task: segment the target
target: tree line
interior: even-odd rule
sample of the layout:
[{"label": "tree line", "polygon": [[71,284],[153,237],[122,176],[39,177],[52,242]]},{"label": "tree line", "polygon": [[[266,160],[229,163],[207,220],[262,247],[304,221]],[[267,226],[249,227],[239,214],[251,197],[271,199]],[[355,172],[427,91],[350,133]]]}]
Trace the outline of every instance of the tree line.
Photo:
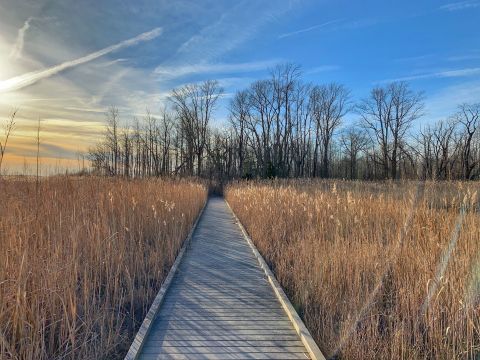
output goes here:
[{"label": "tree line", "polygon": [[[479,179],[480,172],[480,104],[460,104],[456,113],[439,122],[422,126],[419,121],[425,114],[424,93],[413,90],[407,82],[395,82],[375,87],[360,101],[354,102],[349,89],[340,83],[313,84],[303,81],[300,67],[294,64],[282,64],[273,69],[268,78],[256,81],[234,95],[228,106],[228,124],[220,128],[212,125],[213,116],[223,92],[217,81],[210,80],[200,83],[186,85],[172,91],[164,108],[155,117],[149,112],[141,119],[134,119],[133,126],[122,125],[116,107],[108,109],[105,137],[97,146],[88,152],[94,171],[104,174],[134,177],[174,175],[229,179],[233,178],[310,177],[362,179],[397,179],[401,178],[454,179]],[[347,122],[346,116],[357,120]]]}]

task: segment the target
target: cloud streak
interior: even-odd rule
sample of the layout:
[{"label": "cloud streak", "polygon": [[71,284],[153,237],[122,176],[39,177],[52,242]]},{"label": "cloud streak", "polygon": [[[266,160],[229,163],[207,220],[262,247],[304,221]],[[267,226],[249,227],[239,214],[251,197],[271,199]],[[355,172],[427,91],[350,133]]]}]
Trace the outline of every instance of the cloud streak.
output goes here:
[{"label": "cloud streak", "polygon": [[308,75],[326,72],[333,71],[340,69],[340,66],[336,65],[322,65],[320,66],[314,67],[309,69],[305,71],[305,74]]},{"label": "cloud streak", "polygon": [[445,78],[466,77],[471,76],[480,75],[480,66],[475,68],[466,68],[462,69],[450,70],[438,72],[427,73],[409,76],[392,79],[381,80],[381,83],[400,81],[408,81],[425,79],[440,78]]},{"label": "cloud streak", "polygon": [[136,45],[142,42],[150,41],[160,36],[162,32],[162,28],[155,28],[155,29],[141,34],[135,37],[110,46],[74,60],[67,61],[46,69],[34,71],[2,81],[0,81],[0,92],[8,92],[18,90],[34,84],[39,81],[50,77],[63,71],[89,62],[118,50]]},{"label": "cloud streak", "polygon": [[22,27],[18,30],[16,41],[9,56],[11,59],[18,60],[22,55],[23,50],[24,46],[24,41],[25,35],[29,28],[30,28],[30,24],[33,19],[33,17],[29,17],[24,23]]},{"label": "cloud streak", "polygon": [[290,32],[279,35],[277,39],[282,39],[313,31],[318,29],[324,31],[331,32],[336,31],[357,29],[369,27],[386,21],[386,19],[369,18],[362,19],[349,21],[345,19],[337,19],[316,25]]},{"label": "cloud streak", "polygon": [[202,62],[213,61],[244,43],[258,33],[262,27],[278,18],[287,12],[294,1],[270,1],[244,0],[238,2],[221,15],[218,20],[206,26],[188,39],[179,46],[177,51],[172,60],[178,63],[191,61]]},{"label": "cloud streak", "polygon": [[279,35],[278,38],[281,39],[297,35],[308,32],[325,27],[329,25],[337,23],[344,20],[340,19],[337,19],[335,20],[329,21],[319,24],[315,25],[305,28],[290,32]]},{"label": "cloud streak", "polygon": [[171,79],[194,74],[213,74],[236,73],[254,72],[264,70],[275,66],[280,60],[268,60],[264,61],[239,63],[204,63],[191,65],[169,66],[158,66],[153,72],[163,78]]},{"label": "cloud streak", "polygon": [[480,7],[480,2],[478,1],[462,1],[460,2],[450,3],[440,6],[439,10],[450,11],[456,11]]}]

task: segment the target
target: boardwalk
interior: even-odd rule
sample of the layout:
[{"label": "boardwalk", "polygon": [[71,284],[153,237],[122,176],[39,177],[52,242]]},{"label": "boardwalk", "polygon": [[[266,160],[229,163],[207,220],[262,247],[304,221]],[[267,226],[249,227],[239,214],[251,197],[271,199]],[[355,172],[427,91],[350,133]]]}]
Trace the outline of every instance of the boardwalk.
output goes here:
[{"label": "boardwalk", "polygon": [[191,242],[180,263],[147,336],[144,341],[138,358],[143,360],[164,359],[308,359],[309,355],[294,327],[274,292],[252,250],[242,233],[225,201],[221,198],[210,198],[196,229]]}]

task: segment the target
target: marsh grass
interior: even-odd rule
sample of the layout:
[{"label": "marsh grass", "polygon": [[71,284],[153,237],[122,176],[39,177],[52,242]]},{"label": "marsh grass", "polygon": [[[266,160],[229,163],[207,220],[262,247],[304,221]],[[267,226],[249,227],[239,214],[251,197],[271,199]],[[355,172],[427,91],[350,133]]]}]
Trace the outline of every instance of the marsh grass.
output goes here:
[{"label": "marsh grass", "polygon": [[226,197],[293,302],[320,346],[327,355],[347,359],[474,359],[480,352],[480,223],[478,201],[480,186],[476,183],[433,183],[419,184],[414,182],[382,183],[315,181],[296,180],[231,184],[226,190]]},{"label": "marsh grass", "polygon": [[40,181],[38,193],[34,181],[18,179],[5,180],[0,178],[0,359],[83,359],[122,358],[170,267],[183,241],[206,199],[206,188],[202,184],[187,181],[153,180],[130,181],[118,179],[57,177]]}]

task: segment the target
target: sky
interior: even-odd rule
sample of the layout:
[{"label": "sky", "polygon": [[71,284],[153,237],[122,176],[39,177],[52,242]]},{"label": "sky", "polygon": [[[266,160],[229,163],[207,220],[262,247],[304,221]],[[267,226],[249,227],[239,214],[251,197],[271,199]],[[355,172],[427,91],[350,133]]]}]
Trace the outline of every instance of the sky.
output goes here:
[{"label": "sky", "polygon": [[[449,117],[461,102],[480,102],[480,0],[452,1],[332,0],[240,0],[236,1],[136,0],[101,0],[0,0],[0,123],[15,109],[19,109],[16,129],[10,140],[5,165],[12,171],[28,171],[35,159],[37,122],[41,119],[41,148],[42,166],[49,170],[81,166],[80,158],[98,141],[104,130],[106,108],[116,106],[124,123],[133,123],[133,116],[142,117],[148,108],[154,115],[163,107],[172,88],[209,79],[217,79],[225,92],[214,115],[216,126],[223,126],[228,115],[228,104],[235,91],[243,89],[255,80],[267,77],[272,67],[279,63],[292,62],[301,66],[304,81],[320,84],[335,81],[349,87],[354,101],[367,96],[370,89],[397,80],[409,81],[412,89],[425,92],[425,115],[420,122],[426,123]],[[355,121],[355,115],[350,114],[344,122]]]}]

